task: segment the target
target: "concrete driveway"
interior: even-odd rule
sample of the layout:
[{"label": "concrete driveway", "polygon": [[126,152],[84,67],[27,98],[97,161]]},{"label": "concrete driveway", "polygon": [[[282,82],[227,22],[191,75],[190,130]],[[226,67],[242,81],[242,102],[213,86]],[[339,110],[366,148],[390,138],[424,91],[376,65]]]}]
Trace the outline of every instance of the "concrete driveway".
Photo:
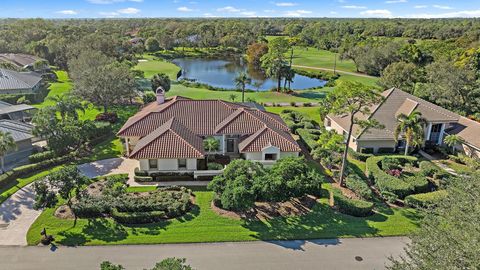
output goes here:
[{"label": "concrete driveway", "polygon": [[27,245],[26,238],[27,231],[31,225],[40,214],[42,212],[33,209],[35,199],[35,195],[31,184],[24,187],[11,196],[0,205],[0,245]]},{"label": "concrete driveway", "polygon": [[186,258],[188,263],[195,269],[201,270],[230,269],[273,269],[278,270],[289,269],[384,269],[389,256],[398,256],[403,253],[403,249],[408,239],[396,237],[389,238],[360,238],[302,241],[304,240],[289,241],[223,243],[193,244],[143,245],[117,246],[67,247],[50,248],[46,247],[0,247],[0,254],[1,268],[10,270],[31,269],[98,269],[101,262],[107,260],[117,264],[122,264],[127,270],[152,268],[156,262],[168,257]]},{"label": "concrete driveway", "polygon": [[139,163],[138,160],[129,159],[123,158],[112,158],[78,165],[79,170],[86,176],[91,178],[104,175],[128,173],[131,180],[133,180],[134,172],[135,168],[139,167]]}]

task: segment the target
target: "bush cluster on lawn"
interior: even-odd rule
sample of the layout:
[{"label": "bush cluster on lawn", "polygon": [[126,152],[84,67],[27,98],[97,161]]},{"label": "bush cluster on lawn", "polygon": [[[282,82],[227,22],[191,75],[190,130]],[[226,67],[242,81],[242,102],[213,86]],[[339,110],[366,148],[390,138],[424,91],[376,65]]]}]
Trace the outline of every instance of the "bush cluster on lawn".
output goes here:
[{"label": "bush cluster on lawn", "polygon": [[407,206],[414,207],[425,208],[432,207],[436,206],[439,202],[440,201],[444,199],[448,196],[448,192],[445,190],[440,190],[432,192],[416,194],[407,196],[405,199],[405,203]]},{"label": "bush cluster on lawn", "polygon": [[[388,159],[389,161],[385,162],[385,166],[396,166],[396,164],[400,164],[400,166],[404,166],[407,162],[413,164],[417,162],[417,158],[409,156],[376,156],[367,159],[366,164],[367,173],[368,177],[372,180],[381,192],[390,192],[396,194],[399,198],[403,198],[415,192],[411,184],[405,181],[398,177],[393,176],[384,171],[384,168],[380,168],[380,164],[383,165],[383,160]],[[397,159],[398,161],[393,162],[392,159]]]},{"label": "bush cluster on lawn", "polygon": [[209,162],[208,164],[207,162],[207,169],[210,170],[221,170],[225,167],[221,164],[213,162]]},{"label": "bush cluster on lawn", "polygon": [[349,156],[354,159],[365,162],[367,159],[373,156],[373,154],[365,153],[358,152],[353,150],[354,149],[349,148],[348,151]]},{"label": "bush cluster on lawn", "polygon": [[290,110],[286,109],[288,110],[283,110],[280,114],[281,118],[282,118],[293,133],[296,133],[297,128],[298,129],[314,129],[315,127],[315,122],[303,114],[299,112]]},{"label": "bush cluster on lawn", "polygon": [[28,157],[29,162],[32,163],[37,163],[45,160],[54,158],[56,156],[55,152],[50,150],[51,151],[45,151],[33,154]]},{"label": "bush cluster on lawn", "polygon": [[367,200],[371,200],[373,197],[373,193],[368,184],[359,176],[355,174],[350,174],[345,178],[345,183],[346,187],[353,191],[356,194],[362,198]]},{"label": "bush cluster on lawn", "polygon": [[360,217],[364,217],[372,214],[372,212],[374,205],[372,202],[354,199],[350,199],[346,197],[342,194],[341,190],[337,189],[333,189],[334,204],[338,209],[342,213],[349,215]]},{"label": "bush cluster on lawn", "polygon": [[270,169],[266,169],[259,163],[246,160],[233,160],[225,169],[223,175],[216,176],[209,184],[208,188],[216,193],[216,197],[215,201],[221,208],[232,210],[245,210],[250,208],[254,205],[255,201],[264,201],[275,202],[284,201],[294,197],[300,197],[308,194],[319,195],[323,181],[323,177],[314,170],[310,168],[304,158],[296,157],[287,157],[276,162]]},{"label": "bush cluster on lawn", "polygon": [[311,151],[318,147],[318,142],[317,142],[321,133],[321,130],[315,129],[306,129],[302,128],[296,130],[297,134],[299,135],[301,140],[307,147],[309,151]]},{"label": "bush cluster on lawn", "polygon": [[76,216],[86,218],[98,217],[110,215],[119,222],[132,224],[155,222],[167,218],[174,218],[182,215],[190,209],[191,203],[190,204],[191,191],[183,187],[176,187],[160,188],[144,194],[128,193],[125,190],[125,183],[128,176],[122,175],[117,176],[110,176],[99,180],[105,182],[105,189],[101,195],[90,195],[84,190],[77,202],[72,205],[72,209]]}]

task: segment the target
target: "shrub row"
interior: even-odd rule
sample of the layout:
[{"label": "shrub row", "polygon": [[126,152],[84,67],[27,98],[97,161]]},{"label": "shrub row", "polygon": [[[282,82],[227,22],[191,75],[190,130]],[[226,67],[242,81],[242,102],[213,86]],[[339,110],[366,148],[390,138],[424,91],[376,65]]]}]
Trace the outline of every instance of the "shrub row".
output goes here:
[{"label": "shrub row", "polygon": [[303,114],[296,111],[294,111],[286,109],[281,112],[280,115],[287,125],[292,132],[295,133],[297,129],[314,129],[315,127],[315,122],[313,121]]},{"label": "shrub row", "polygon": [[403,179],[403,181],[407,183],[413,191],[413,193],[424,193],[429,191],[429,182],[425,176],[421,175],[416,175],[418,176],[413,176]]},{"label": "shrub row", "polygon": [[349,156],[354,159],[365,162],[367,159],[373,156],[373,154],[363,153],[352,150],[354,149],[349,148],[348,151]]},{"label": "shrub row", "polygon": [[297,129],[296,131],[299,136],[301,140],[308,149],[310,152],[318,146],[318,144],[317,140],[319,139],[320,131],[321,130],[313,129],[305,129],[301,128],[303,129]]},{"label": "shrub row", "polygon": [[338,209],[342,213],[358,217],[364,217],[372,214],[374,203],[361,200],[351,199],[345,197],[339,189],[333,189],[334,204]]},{"label": "shrub row", "polygon": [[123,212],[116,210],[118,209],[113,209],[111,214],[112,218],[116,220],[117,222],[125,224],[141,224],[158,222],[167,217],[164,211],[159,211],[137,212]]},{"label": "shrub row", "polygon": [[224,169],[224,166],[221,164],[213,162],[209,162],[207,165],[207,169],[210,170],[220,170]]},{"label": "shrub row", "polygon": [[[380,168],[379,164],[387,157],[383,156],[375,156],[367,159],[366,164],[367,175],[370,179],[374,181],[375,185],[379,188],[380,192],[390,192],[396,194],[398,197],[403,198],[408,195],[412,194],[413,190],[410,184],[407,183],[396,177],[390,175],[385,172]],[[406,163],[413,163],[417,162],[417,158],[408,156],[388,156],[389,159],[399,159],[400,164],[404,165]]]},{"label": "shrub row", "polygon": [[424,176],[433,177],[434,175],[435,174],[443,170],[437,166],[433,163],[429,161],[421,161],[419,164],[419,168],[420,168],[422,173]]},{"label": "shrub row", "polygon": [[364,199],[369,200],[373,198],[373,193],[372,191],[366,182],[359,176],[355,174],[351,174],[346,177],[345,182],[346,187],[353,191],[356,194]]},{"label": "shrub row", "polygon": [[181,181],[181,180],[188,181],[193,180],[194,176],[194,172],[153,172],[151,173],[147,171],[137,169],[136,167],[135,172],[134,180],[138,182],[149,182],[174,180]]},{"label": "shrub row", "polygon": [[141,176],[135,175],[134,177],[134,181],[142,183],[140,182],[153,182],[153,178],[150,176]]},{"label": "shrub row", "polygon": [[33,154],[28,157],[28,159],[30,163],[37,163],[45,160],[54,158],[56,156],[55,152],[50,150],[51,151],[46,151]]},{"label": "shrub row", "polygon": [[435,206],[442,200],[448,196],[448,194],[446,190],[440,190],[432,192],[410,195],[405,198],[405,203],[407,206],[414,207],[426,208]]}]

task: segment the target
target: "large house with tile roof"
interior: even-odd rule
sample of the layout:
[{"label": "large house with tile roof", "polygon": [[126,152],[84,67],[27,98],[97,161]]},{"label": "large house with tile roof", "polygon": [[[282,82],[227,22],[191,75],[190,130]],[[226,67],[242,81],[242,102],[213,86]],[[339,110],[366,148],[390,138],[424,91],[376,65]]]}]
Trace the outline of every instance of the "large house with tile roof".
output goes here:
[{"label": "large house with tile roof", "polygon": [[[459,136],[463,139],[464,143],[458,146],[459,149],[463,149],[469,156],[480,157],[480,123],[464,117],[396,88],[392,88],[381,93],[384,98],[382,102],[370,108],[370,114],[357,116],[359,120],[375,119],[384,127],[380,128],[363,129],[358,125],[354,125],[351,140],[348,145],[355,151],[368,153],[389,152],[394,152],[405,147],[405,142],[401,137],[395,140],[394,131],[398,123],[397,117],[401,114],[409,115],[414,111],[420,112],[427,123],[424,129],[424,146],[437,145],[443,145],[443,140],[446,134],[455,134]],[[328,115],[324,122],[327,129],[336,131],[337,133],[346,135],[350,124],[349,115]]]},{"label": "large house with tile roof", "polygon": [[19,72],[0,68],[0,94],[34,94],[38,92],[42,85],[42,78],[40,74],[33,72]]},{"label": "large house with tile roof", "polygon": [[[152,172],[160,171],[196,171],[205,169],[205,155],[218,155],[233,158],[242,158],[259,162],[270,166],[278,159],[289,156],[298,156],[301,149],[290,133],[288,127],[279,116],[248,105],[217,100],[194,100],[178,96],[165,100],[164,93],[160,88],[157,92],[157,101],[147,105],[135,115],[131,117],[119,131],[118,136],[124,139],[127,157],[139,160],[141,170]],[[212,137],[219,141],[219,149],[213,152],[207,152],[203,145],[204,139]]]}]

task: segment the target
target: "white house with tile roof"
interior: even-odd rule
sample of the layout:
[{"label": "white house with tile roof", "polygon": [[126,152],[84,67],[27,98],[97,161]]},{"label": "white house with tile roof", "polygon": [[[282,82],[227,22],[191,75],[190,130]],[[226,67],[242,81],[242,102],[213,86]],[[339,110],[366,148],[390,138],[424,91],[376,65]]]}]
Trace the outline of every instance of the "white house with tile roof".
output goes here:
[{"label": "white house with tile roof", "polygon": [[[166,100],[163,91],[157,91],[157,101],[149,104],[126,122],[117,135],[124,139],[127,156],[140,161],[140,170],[151,171],[196,171],[205,166],[204,162],[206,155],[214,154],[257,161],[270,166],[278,159],[288,156],[298,156],[301,150],[299,146],[290,133],[288,127],[278,115],[237,103],[228,102],[220,100],[194,100],[178,96]],[[203,141],[208,137],[213,137],[219,141],[219,150],[212,153],[206,152],[203,146]]]}]

